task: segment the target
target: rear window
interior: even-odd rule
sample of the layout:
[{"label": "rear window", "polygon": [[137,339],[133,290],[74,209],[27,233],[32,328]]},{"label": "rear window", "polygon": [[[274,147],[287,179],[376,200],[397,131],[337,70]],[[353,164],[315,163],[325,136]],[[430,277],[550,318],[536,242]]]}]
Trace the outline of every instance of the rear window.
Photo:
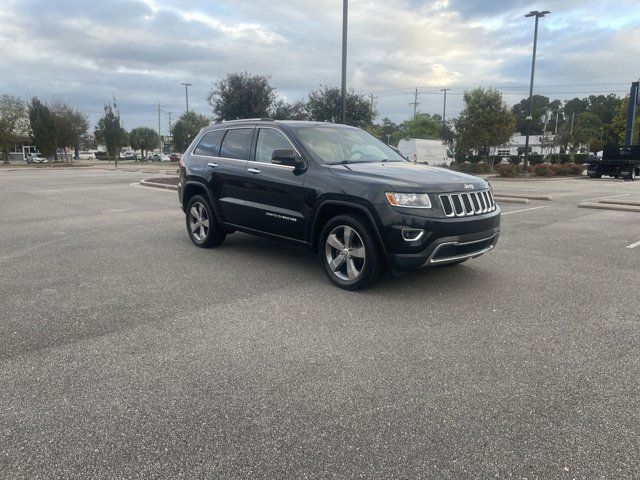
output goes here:
[{"label": "rear window", "polygon": [[204,135],[198,144],[194,152],[195,155],[213,156],[217,157],[219,155],[220,145],[225,132],[224,130],[215,130],[209,132]]},{"label": "rear window", "polygon": [[228,130],[224,138],[220,152],[220,157],[236,159],[248,160],[249,156],[253,132],[253,128],[244,128],[242,129],[232,129]]}]

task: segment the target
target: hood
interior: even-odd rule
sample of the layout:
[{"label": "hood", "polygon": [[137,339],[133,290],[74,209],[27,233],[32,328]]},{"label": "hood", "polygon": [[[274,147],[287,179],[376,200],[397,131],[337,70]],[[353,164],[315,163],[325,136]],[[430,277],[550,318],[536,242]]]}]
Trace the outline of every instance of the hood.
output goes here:
[{"label": "hood", "polygon": [[423,192],[427,193],[442,192],[465,191],[465,185],[473,184],[475,190],[488,188],[488,183],[482,178],[438,167],[434,167],[406,162],[378,162],[374,163],[355,163],[343,165],[330,165],[330,171],[335,174],[365,181],[375,181],[387,185],[396,191]]}]

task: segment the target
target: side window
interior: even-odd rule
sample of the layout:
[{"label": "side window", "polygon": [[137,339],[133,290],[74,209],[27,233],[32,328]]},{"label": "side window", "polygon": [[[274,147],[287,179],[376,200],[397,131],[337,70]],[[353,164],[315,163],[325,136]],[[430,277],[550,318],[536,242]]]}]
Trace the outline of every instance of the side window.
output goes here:
[{"label": "side window", "polygon": [[253,133],[253,129],[245,128],[243,129],[231,129],[227,131],[223,141],[220,153],[220,157],[248,160]]},{"label": "side window", "polygon": [[220,145],[225,131],[221,129],[222,130],[217,130],[211,131],[205,134],[200,141],[194,151],[195,156],[196,155],[212,156],[216,157],[219,155]]},{"label": "side window", "polygon": [[255,161],[260,162],[271,163],[272,155],[274,150],[283,149],[295,149],[284,134],[278,130],[272,129],[260,129],[256,149]]}]

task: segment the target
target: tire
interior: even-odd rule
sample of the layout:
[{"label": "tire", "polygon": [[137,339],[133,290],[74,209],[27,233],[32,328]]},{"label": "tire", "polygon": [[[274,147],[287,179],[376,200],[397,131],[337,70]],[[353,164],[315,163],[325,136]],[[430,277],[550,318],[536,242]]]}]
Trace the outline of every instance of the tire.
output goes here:
[{"label": "tire", "polygon": [[365,217],[355,214],[346,214],[334,217],[326,224],[321,233],[319,247],[319,256],[324,270],[329,279],[337,286],[343,289],[352,291],[365,288],[378,280],[384,272],[385,264],[374,231]]},{"label": "tire", "polygon": [[588,176],[591,178],[595,178],[597,179],[602,177],[602,175],[600,174],[592,174]]},{"label": "tire", "polygon": [[636,171],[635,167],[632,167],[629,174],[629,180],[631,181],[635,181],[636,175]]},{"label": "tire", "polygon": [[213,214],[213,212],[208,200],[203,195],[194,195],[189,202],[186,211],[186,225],[188,234],[193,243],[197,246],[203,248],[217,247],[224,242],[226,235],[217,223]]}]

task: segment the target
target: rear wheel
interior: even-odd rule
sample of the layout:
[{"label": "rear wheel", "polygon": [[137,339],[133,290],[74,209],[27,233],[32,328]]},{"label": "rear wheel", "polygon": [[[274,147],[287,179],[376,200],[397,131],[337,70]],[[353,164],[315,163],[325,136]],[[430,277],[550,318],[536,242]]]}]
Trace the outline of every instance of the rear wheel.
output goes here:
[{"label": "rear wheel", "polygon": [[635,167],[632,167],[629,174],[629,180],[631,181],[635,181],[636,175],[636,171]]},{"label": "rear wheel", "polygon": [[356,290],[364,288],[377,281],[384,272],[384,263],[373,231],[366,219],[358,215],[347,214],[338,216],[330,220],[323,229],[320,239],[320,250],[319,255],[326,274],[332,282],[341,288],[348,290]]},{"label": "rear wheel", "polygon": [[186,225],[189,236],[194,244],[202,248],[207,248],[219,246],[225,240],[226,235],[218,225],[213,215],[211,206],[206,198],[200,195],[194,195],[189,202],[186,211]]}]

